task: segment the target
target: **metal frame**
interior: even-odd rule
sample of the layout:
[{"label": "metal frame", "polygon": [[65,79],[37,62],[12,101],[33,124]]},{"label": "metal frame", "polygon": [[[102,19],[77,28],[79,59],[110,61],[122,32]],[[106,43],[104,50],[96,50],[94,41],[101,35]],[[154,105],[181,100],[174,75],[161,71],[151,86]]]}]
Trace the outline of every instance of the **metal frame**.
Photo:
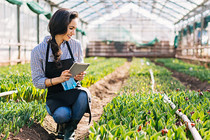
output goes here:
[{"label": "metal frame", "polygon": [[83,1],[69,8],[72,9],[79,6],[80,5],[84,3],[84,1]]},{"label": "metal frame", "polygon": [[[204,6],[205,3],[209,1],[210,0],[204,0],[201,4],[197,4],[192,0],[186,0],[183,2],[188,2],[191,4],[195,5],[196,7],[192,9],[187,8],[171,0],[167,0],[163,3],[154,0],[152,1],[146,1],[140,0],[133,2],[135,1],[129,0],[124,1],[118,0],[119,1],[113,0],[108,0],[104,1],[100,0],[101,1],[94,3],[92,6],[89,2],[88,4],[88,0],[79,0],[77,4],[70,7],[71,9],[79,6],[82,4],[87,3],[88,7],[86,7],[78,12],[81,13],[82,13],[91,8],[95,11],[93,14],[93,12],[82,18],[87,18],[87,17],[92,15],[95,13],[96,13],[100,16],[104,15],[99,12],[104,9],[105,9],[109,10],[107,5],[105,4],[110,2],[114,5],[111,6],[115,7],[112,9],[117,9],[120,7],[117,5],[122,5],[128,3],[132,3],[138,5],[138,6],[150,11],[158,16],[161,16],[177,25],[180,21],[185,20],[185,18],[189,18],[190,15],[191,17],[194,16],[194,12],[198,13],[196,11],[199,7]],[[70,2],[70,0],[64,0],[59,3],[54,3],[50,0],[44,0],[47,2],[52,6],[57,6],[55,7],[61,8],[60,5],[67,2]],[[183,14],[177,10],[172,8],[167,5],[167,3],[170,3],[184,10],[188,13],[184,14]],[[96,9],[95,6],[99,4],[104,4],[105,6],[104,8]],[[177,17],[171,13],[172,12],[173,12],[179,15],[182,15],[182,18]],[[162,8],[161,9],[155,6],[156,3],[162,6]],[[167,17],[163,16],[163,14],[166,14],[170,16],[172,18]],[[145,5],[151,6],[151,10],[150,8],[146,8]],[[165,8],[171,11],[171,12],[165,11],[164,8]],[[178,20],[174,23],[174,22],[171,18]],[[159,13],[153,11],[155,9],[159,11]],[[122,2],[122,4],[119,4],[119,2]],[[200,13],[203,12],[199,10]],[[141,5],[144,4],[143,6]],[[192,16],[191,15],[189,14],[192,14]]]},{"label": "metal frame", "polygon": [[[88,9],[92,8],[90,7],[88,7],[78,12],[79,13],[81,13],[87,10]],[[101,3],[102,2],[98,2],[93,5],[91,6],[95,6]]]},{"label": "metal frame", "polygon": [[[96,12],[93,12],[88,15],[82,18],[87,18],[87,17],[92,15]],[[103,10],[104,9],[106,8],[101,8],[97,11],[99,12]],[[100,17],[98,16],[94,17],[96,18],[91,18],[91,20],[95,20],[93,19]],[[119,5],[118,8],[120,8],[123,4],[123,3]],[[113,5],[108,5],[108,7],[111,7]],[[103,12],[102,15],[103,15],[107,12]],[[88,21],[90,21],[89,19]]]},{"label": "metal frame", "polygon": [[204,0],[202,3],[193,9],[191,10],[180,19],[176,22],[174,23],[177,24],[181,21],[185,19],[184,18],[189,16],[189,14],[195,11],[199,8],[203,6],[204,6],[205,3],[209,1],[210,0]]},{"label": "metal frame", "polygon": [[188,11],[190,11],[190,9],[188,9],[176,3],[171,1],[172,0],[168,0],[168,2],[173,3],[173,4],[178,6],[179,7]]}]

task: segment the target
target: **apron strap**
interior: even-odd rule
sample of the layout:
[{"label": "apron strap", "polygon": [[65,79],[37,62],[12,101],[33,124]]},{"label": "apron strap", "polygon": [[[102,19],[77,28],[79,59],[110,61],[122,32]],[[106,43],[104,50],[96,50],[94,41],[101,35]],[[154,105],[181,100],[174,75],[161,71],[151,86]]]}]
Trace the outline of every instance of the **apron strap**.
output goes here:
[{"label": "apron strap", "polygon": [[70,53],[71,57],[73,60],[74,63],[75,61],[75,60],[73,56],[72,52],[70,48],[69,42],[67,40],[66,42],[67,46]]},{"label": "apron strap", "polygon": [[[49,46],[50,46],[48,42],[46,56],[45,69],[45,76],[46,74],[47,66],[49,55]],[[75,61],[75,60],[73,56],[72,52],[70,48],[69,42],[67,41],[66,40],[67,47],[71,56],[71,57],[73,60],[74,63]]]},{"label": "apron strap", "polygon": [[48,42],[47,49],[46,56],[45,69],[45,76],[46,74],[47,66],[49,54],[49,44]]}]

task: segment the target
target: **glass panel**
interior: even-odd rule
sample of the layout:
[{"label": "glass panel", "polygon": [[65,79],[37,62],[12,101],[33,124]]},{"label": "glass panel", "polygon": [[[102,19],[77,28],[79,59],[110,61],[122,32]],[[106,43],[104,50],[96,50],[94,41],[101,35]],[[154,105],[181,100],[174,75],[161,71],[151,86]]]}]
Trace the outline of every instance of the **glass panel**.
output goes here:
[{"label": "glass panel", "polygon": [[[49,0],[52,2],[56,4],[60,4],[58,3],[65,1],[63,0]],[[68,1],[69,0],[67,0],[67,1]]]},{"label": "glass panel", "polygon": [[167,6],[167,7],[177,10],[175,11],[179,11],[179,12],[184,14],[188,12],[188,10],[182,8],[172,3],[168,3]]},{"label": "glass panel", "polygon": [[[124,4],[128,5],[130,3],[137,5],[150,12],[155,12],[157,16],[158,15],[162,13],[163,13],[164,16],[168,16],[174,20],[175,17],[177,21],[181,18],[191,10],[195,8],[195,7],[200,4],[205,0],[88,0],[87,3],[82,0],[49,0],[57,4],[61,3],[59,6],[67,8],[70,8],[79,12],[81,11],[81,13],[79,13],[81,17],[84,17],[96,11],[97,10],[103,10],[102,13],[106,11],[108,13],[107,14],[112,12],[119,7],[120,7]],[[93,13],[90,17],[95,16]],[[92,8],[87,8],[91,6]],[[106,9],[101,9],[104,8]],[[166,14],[169,13],[168,15]],[[169,15],[174,15],[172,16]]]},{"label": "glass panel", "polygon": [[199,5],[200,4],[205,0],[192,0],[193,2]]},{"label": "glass panel", "polygon": [[169,0],[171,1],[178,4],[179,5],[180,5],[190,10],[196,7],[196,5],[188,1],[184,0]]},{"label": "glass panel", "polygon": [[79,12],[80,11],[81,11],[86,8],[89,7],[86,3],[83,3],[78,6],[73,8],[73,10],[75,10]]}]

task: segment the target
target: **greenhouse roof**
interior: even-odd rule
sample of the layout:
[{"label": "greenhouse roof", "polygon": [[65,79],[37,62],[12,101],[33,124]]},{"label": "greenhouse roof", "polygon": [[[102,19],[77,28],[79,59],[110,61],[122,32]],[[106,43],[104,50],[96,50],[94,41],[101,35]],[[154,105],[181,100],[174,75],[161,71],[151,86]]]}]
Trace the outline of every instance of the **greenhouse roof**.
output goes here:
[{"label": "greenhouse roof", "polygon": [[189,19],[189,18],[201,13],[206,10],[208,10],[208,6],[210,5],[210,0],[45,0],[51,3],[51,5],[52,5],[65,8],[69,8],[78,11],[82,20],[88,23],[89,23],[107,14],[109,14],[116,10],[120,9],[123,6],[130,3],[134,4],[139,7],[149,12],[154,15],[162,18],[174,24],[178,23],[180,20],[185,19]]}]

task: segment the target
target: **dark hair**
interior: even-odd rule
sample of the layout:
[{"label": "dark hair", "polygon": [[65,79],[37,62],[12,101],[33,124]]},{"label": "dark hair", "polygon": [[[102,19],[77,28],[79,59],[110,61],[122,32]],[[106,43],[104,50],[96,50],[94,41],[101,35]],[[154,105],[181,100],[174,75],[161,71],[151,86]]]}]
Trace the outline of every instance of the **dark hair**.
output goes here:
[{"label": "dark hair", "polygon": [[48,25],[48,29],[52,37],[48,42],[52,45],[51,46],[52,52],[54,56],[54,62],[56,62],[56,66],[59,67],[61,66],[60,59],[60,55],[61,57],[62,52],[60,48],[56,42],[55,37],[58,34],[65,34],[67,31],[68,26],[71,22],[74,19],[78,17],[78,13],[75,11],[70,11],[69,9],[65,9],[64,8],[60,9],[55,12],[50,20]]}]

